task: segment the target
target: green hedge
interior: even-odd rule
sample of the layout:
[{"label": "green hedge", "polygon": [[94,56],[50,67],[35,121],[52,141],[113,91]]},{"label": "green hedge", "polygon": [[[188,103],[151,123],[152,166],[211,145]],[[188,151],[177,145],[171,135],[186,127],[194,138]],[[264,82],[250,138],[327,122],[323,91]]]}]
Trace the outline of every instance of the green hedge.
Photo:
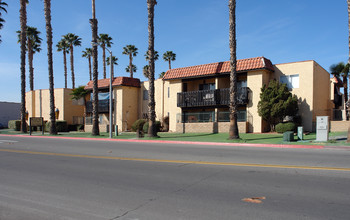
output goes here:
[{"label": "green hedge", "polygon": [[134,132],[138,130],[136,129],[138,129],[142,130],[145,123],[146,123],[146,119],[139,119],[135,121],[131,127],[132,131],[134,131]]},{"label": "green hedge", "polygon": [[[61,120],[60,121],[56,121],[56,128],[57,132],[67,132],[68,130],[68,128],[67,121]],[[50,121],[46,123],[45,126],[45,131],[48,132],[50,131],[51,122]]]},{"label": "green hedge", "polygon": [[283,133],[287,131],[293,131],[293,133],[296,129],[296,124],[292,122],[288,122],[286,123],[281,123],[277,124],[275,128],[276,132],[281,133]]},{"label": "green hedge", "polygon": [[10,129],[14,129],[16,131],[20,131],[21,127],[21,120],[10,120],[8,123],[8,128]]},{"label": "green hedge", "polygon": [[[148,133],[149,124],[148,120],[143,126],[143,131],[145,134]],[[160,121],[155,121],[156,130],[158,133],[159,131],[160,133],[161,125]]]}]

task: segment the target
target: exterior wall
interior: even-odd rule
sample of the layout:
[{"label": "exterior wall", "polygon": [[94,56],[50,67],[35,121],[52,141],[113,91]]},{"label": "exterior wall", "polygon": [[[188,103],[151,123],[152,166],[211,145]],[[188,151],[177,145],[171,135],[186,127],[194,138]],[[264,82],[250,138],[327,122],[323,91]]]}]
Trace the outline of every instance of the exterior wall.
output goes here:
[{"label": "exterior wall", "polygon": [[265,71],[261,70],[262,71],[251,71],[247,73],[247,87],[250,89],[249,94],[249,102],[247,106],[247,119],[249,124],[248,127],[248,131],[251,132],[262,132],[263,130],[263,122],[261,118],[258,113],[258,103],[260,100],[260,94],[262,86],[268,82],[270,78],[270,76]]},{"label": "exterior wall", "polygon": [[[156,81],[155,79],[155,101],[156,105],[155,106],[156,116],[156,120],[160,121],[162,123],[165,116],[167,116],[167,113],[164,113],[164,100],[167,96],[167,94],[168,90],[165,91],[165,86],[166,82],[161,79],[157,79]],[[149,81],[145,81],[147,82],[142,82],[140,91],[139,96],[139,103],[140,103],[139,107],[139,111],[138,118],[143,118],[145,114],[148,114],[148,101],[150,100],[143,100],[143,94],[144,90],[149,90]]]},{"label": "exterior wall", "polygon": [[348,130],[350,126],[350,121],[330,121],[330,132],[344,132],[348,131]]},{"label": "exterior wall", "polygon": [[313,112],[313,122],[316,122],[316,117],[319,116],[329,116],[329,118],[332,118],[333,101],[332,103],[330,95],[332,93],[331,86],[332,82],[330,80],[330,74],[325,70],[318,64],[314,61],[314,75],[313,88],[314,100],[313,107],[314,105]]},{"label": "exterior wall", "polygon": [[300,103],[299,108],[299,113],[302,118],[302,124],[305,131],[315,131],[315,126],[316,116],[319,115],[331,116],[330,88],[330,80],[329,73],[322,68],[314,61],[305,61],[301,62],[281,64],[275,65],[275,72],[274,76],[276,80],[279,80],[280,76],[284,75],[288,75],[299,74],[299,88],[294,88],[290,91],[298,97]]},{"label": "exterior wall", "polygon": [[3,126],[7,127],[8,125],[8,121],[11,120],[19,120],[21,115],[20,112],[21,103],[5,102],[0,102],[0,122]]},{"label": "exterior wall", "polygon": [[[26,108],[30,117],[43,117],[45,122],[50,120],[50,98],[49,89],[39,90],[30,91],[26,93]],[[84,114],[84,106],[74,105],[72,100],[70,94],[72,90],[70,89],[54,89],[55,103],[55,109],[58,108],[59,112],[59,116],[57,120],[66,120],[68,124],[73,124],[73,116],[78,116],[82,117]]]},{"label": "exterior wall", "polygon": [[[229,122],[222,122],[216,123],[218,122],[209,122],[205,123],[177,123],[176,126],[176,132],[184,133],[184,129],[186,133],[228,133],[230,124]],[[248,123],[246,122],[238,122],[238,128],[240,133],[247,133],[248,127]]]},{"label": "exterior wall", "polygon": [[122,95],[123,97],[122,102],[122,106],[123,108],[121,114],[123,118],[123,123],[122,127],[123,131],[130,130],[132,125],[138,118],[138,108],[137,108],[139,97],[139,88],[122,86]]},{"label": "exterior wall", "polygon": [[[168,115],[169,112],[169,131],[171,132],[175,132],[177,127],[176,126],[176,120],[177,114],[181,114],[181,108],[177,106],[177,93],[181,92],[182,90],[182,81],[180,80],[173,80],[171,81],[165,81],[164,89],[165,93],[164,100],[164,115]],[[168,98],[168,86],[170,89],[170,95]]]}]

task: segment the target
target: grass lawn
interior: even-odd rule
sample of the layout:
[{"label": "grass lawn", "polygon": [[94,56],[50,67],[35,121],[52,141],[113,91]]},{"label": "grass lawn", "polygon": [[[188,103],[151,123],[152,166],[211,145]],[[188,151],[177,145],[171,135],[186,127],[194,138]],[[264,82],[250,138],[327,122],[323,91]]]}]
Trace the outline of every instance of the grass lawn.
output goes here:
[{"label": "grass lawn", "polygon": [[[183,141],[215,142],[236,143],[249,143],[272,144],[291,144],[314,145],[349,145],[344,138],[347,134],[347,132],[333,132],[329,134],[331,140],[323,143],[315,142],[316,134],[312,133],[304,136],[304,141],[283,142],[283,134],[271,133],[254,134],[250,133],[246,134],[240,134],[240,140],[228,140],[228,133],[220,133],[216,134],[208,133],[178,133],[158,132],[159,138],[148,138],[146,134],[144,138],[140,140],[160,140]],[[56,135],[59,137],[73,137],[96,138],[108,138],[110,134],[106,133],[101,133],[100,136],[92,136],[91,133],[79,132],[63,132]],[[119,136],[115,136],[112,138],[121,139],[136,139],[136,132],[124,132],[119,134]],[[0,134],[21,134],[20,132],[9,129],[0,130]],[[32,134],[36,136],[42,134],[39,132],[35,132]],[[50,136],[47,132],[44,136]],[[297,139],[296,135],[293,139]]]}]

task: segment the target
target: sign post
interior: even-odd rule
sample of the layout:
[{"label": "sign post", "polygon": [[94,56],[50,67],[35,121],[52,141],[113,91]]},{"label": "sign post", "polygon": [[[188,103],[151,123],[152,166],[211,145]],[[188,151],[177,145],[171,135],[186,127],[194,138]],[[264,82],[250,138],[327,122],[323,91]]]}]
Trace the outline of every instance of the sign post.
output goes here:
[{"label": "sign post", "polygon": [[44,122],[43,117],[30,117],[29,124],[30,135],[32,135],[32,127],[41,127],[42,131],[42,135],[44,135]]}]

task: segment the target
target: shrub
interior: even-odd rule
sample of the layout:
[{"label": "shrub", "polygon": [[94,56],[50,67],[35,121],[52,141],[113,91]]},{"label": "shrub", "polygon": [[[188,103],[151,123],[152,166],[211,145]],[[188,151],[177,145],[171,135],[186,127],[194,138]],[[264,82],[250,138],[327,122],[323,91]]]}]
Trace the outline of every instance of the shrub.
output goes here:
[{"label": "shrub", "polygon": [[145,123],[146,123],[146,119],[139,119],[135,121],[131,127],[132,131],[134,131],[134,132],[138,130],[136,129],[138,129],[142,130]]},{"label": "shrub", "polygon": [[[143,131],[144,133],[148,133],[149,124],[148,120],[143,126]],[[155,121],[156,131],[159,132],[160,132],[161,126],[161,125],[160,121]]]},{"label": "shrub", "polygon": [[77,131],[83,131],[84,129],[84,125],[80,124],[82,125],[77,125]]},{"label": "shrub", "polygon": [[[67,132],[68,130],[68,128],[67,121],[61,120],[60,121],[56,121],[55,123],[56,127],[56,131],[59,132]],[[50,121],[46,123],[45,126],[45,131],[48,132],[50,131],[51,122]]]},{"label": "shrub", "polygon": [[293,132],[295,131],[296,127],[295,123],[291,122],[286,122],[288,123],[281,123],[277,124],[275,128],[276,132],[281,133],[283,133],[287,131],[293,131]]},{"label": "shrub", "polygon": [[8,128],[10,129],[14,129],[16,131],[20,131],[21,127],[21,120],[10,120],[8,123]]}]

